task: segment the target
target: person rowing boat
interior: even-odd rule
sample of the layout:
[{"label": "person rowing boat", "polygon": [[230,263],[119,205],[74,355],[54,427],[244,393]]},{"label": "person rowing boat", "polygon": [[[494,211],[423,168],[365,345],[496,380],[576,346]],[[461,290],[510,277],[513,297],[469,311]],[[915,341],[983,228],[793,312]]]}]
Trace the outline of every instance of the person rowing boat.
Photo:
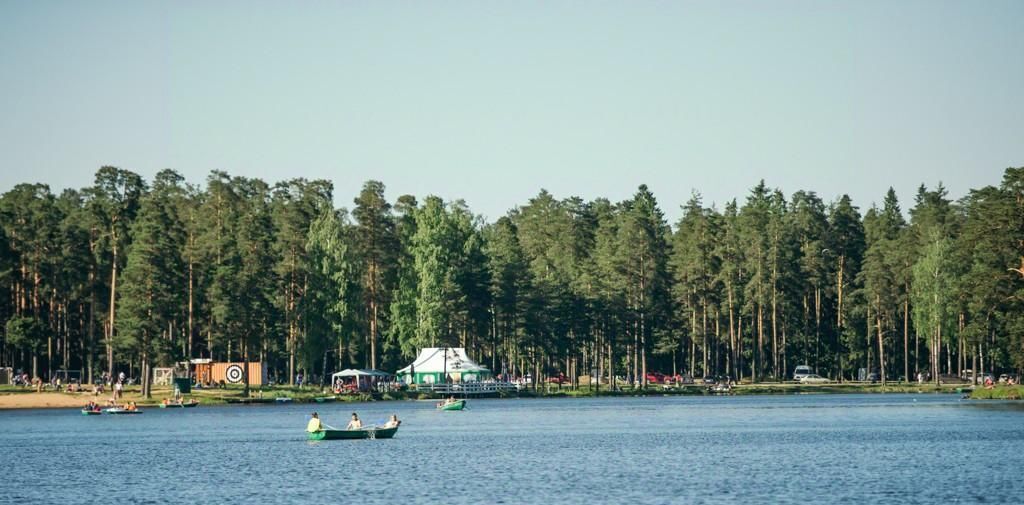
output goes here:
[{"label": "person rowing boat", "polygon": [[317,412],[313,412],[312,416],[307,425],[306,432],[313,433],[323,431],[323,425],[321,421],[318,416]]},{"label": "person rowing boat", "polygon": [[358,417],[356,413],[352,413],[352,416],[350,421],[346,427],[347,430],[356,430],[364,428],[361,421]]},{"label": "person rowing boat", "polygon": [[389,419],[382,427],[382,428],[386,429],[398,427],[401,423],[395,414],[392,414]]}]

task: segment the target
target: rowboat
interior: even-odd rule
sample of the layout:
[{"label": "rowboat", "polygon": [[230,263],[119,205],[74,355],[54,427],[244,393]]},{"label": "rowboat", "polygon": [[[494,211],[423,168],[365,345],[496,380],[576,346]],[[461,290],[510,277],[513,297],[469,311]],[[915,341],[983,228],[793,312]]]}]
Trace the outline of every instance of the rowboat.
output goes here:
[{"label": "rowboat", "polygon": [[199,402],[194,400],[187,403],[170,403],[166,404],[162,403],[158,405],[161,408],[190,408],[198,406]]},{"label": "rowboat", "polygon": [[349,439],[389,439],[393,437],[399,428],[396,426],[391,428],[368,427],[368,428],[348,430],[328,429],[308,433],[308,440],[326,440]]},{"label": "rowboat", "polygon": [[93,410],[87,409],[82,409],[81,411],[82,415],[98,415],[102,414],[102,411],[98,409]]},{"label": "rowboat", "polygon": [[321,403],[332,402],[337,400],[337,396],[328,396],[324,397],[315,397],[314,400],[317,403]]},{"label": "rowboat", "polygon": [[293,401],[294,400],[290,397],[278,397],[274,400],[278,403],[289,403]]},{"label": "rowboat", "polygon": [[466,400],[461,398],[460,400],[448,401],[442,402],[437,405],[437,408],[444,411],[460,411],[465,408]]},{"label": "rowboat", "polygon": [[109,414],[122,414],[126,415],[131,414],[142,414],[142,411],[136,410],[130,410],[123,408],[117,407],[112,408],[108,408],[103,410],[104,413]]}]

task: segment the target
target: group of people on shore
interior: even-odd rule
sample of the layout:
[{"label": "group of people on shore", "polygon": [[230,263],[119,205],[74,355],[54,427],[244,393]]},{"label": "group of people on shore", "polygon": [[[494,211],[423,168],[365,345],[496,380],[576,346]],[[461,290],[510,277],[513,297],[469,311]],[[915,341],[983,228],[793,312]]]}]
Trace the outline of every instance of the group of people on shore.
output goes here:
[{"label": "group of people on shore", "polygon": [[[311,418],[307,424],[306,432],[313,433],[323,431],[325,426],[320,419],[317,412],[313,412]],[[349,422],[346,426],[345,430],[358,430],[364,428],[363,423],[356,413],[353,412]],[[392,414],[387,422],[379,427],[384,429],[395,428],[401,424],[396,415]]]}]

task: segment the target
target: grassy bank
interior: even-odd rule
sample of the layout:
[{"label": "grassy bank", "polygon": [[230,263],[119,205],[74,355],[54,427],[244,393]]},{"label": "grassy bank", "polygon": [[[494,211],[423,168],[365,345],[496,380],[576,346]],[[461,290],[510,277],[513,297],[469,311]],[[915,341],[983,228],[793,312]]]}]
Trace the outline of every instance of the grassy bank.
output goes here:
[{"label": "grassy bank", "polygon": [[[186,396],[197,399],[202,405],[247,404],[274,403],[276,398],[290,398],[292,403],[316,404],[318,399],[330,402],[396,401],[433,399],[439,396],[413,390],[368,394],[334,395],[317,387],[295,387],[283,386],[252,388],[248,397],[244,397],[240,385],[213,389],[196,389]],[[893,383],[887,385],[862,383],[807,384],[789,383],[736,384],[727,395],[847,394],[874,394],[897,393],[922,394],[961,393],[965,385],[926,385]],[[611,396],[698,396],[713,394],[704,385],[666,386],[656,385],[646,388],[621,387],[611,391],[606,385],[596,389],[586,386],[576,389],[553,386],[536,390],[527,389],[517,392],[501,394],[497,397],[544,398],[561,398]],[[36,394],[34,389],[0,385],[1,408],[78,407],[93,399],[103,405],[111,395],[110,390],[97,397],[88,392],[68,393],[47,392]],[[169,398],[173,392],[169,387],[154,387],[150,400],[143,397],[139,385],[125,388],[122,402],[133,401],[144,407],[156,406],[165,398]],[[989,389],[977,388],[970,398],[987,399],[1024,399],[1024,386],[1004,387]]]},{"label": "grassy bank", "polygon": [[982,387],[978,387],[971,392],[970,397],[972,399],[1003,400],[1019,400],[1024,399],[1024,386],[1017,385],[1011,386],[1000,385],[989,389]]},{"label": "grassy bank", "polygon": [[[808,384],[788,383],[758,383],[735,385],[728,394],[733,395],[775,395],[798,394],[864,394],[905,393],[914,394],[931,393],[948,394],[957,393],[962,386],[956,385],[943,385],[937,386],[929,384],[922,385],[912,384],[890,383],[886,385],[863,383]],[[689,385],[674,387],[651,386],[645,389],[637,388],[622,388],[612,391],[603,386],[598,392],[586,387],[576,390],[550,390],[546,393],[540,393],[535,396],[648,396],[677,395],[704,395],[715,394],[708,391],[708,387],[701,385]]]}]

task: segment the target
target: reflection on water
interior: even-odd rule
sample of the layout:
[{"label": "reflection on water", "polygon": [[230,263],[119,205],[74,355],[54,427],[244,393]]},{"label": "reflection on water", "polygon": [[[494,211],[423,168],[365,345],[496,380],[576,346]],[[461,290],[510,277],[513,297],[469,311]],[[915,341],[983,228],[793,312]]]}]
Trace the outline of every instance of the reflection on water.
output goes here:
[{"label": "reflection on water", "polygon": [[[0,483],[0,503],[91,503],[123,500],[154,503],[386,503],[390,504],[581,503],[1021,503],[1024,492],[1020,471],[1024,458],[1024,404],[963,401],[948,395],[803,395],[762,397],[685,397],[511,400],[471,400],[465,412],[438,412],[431,402],[389,402],[346,404],[149,409],[141,416],[82,416],[71,410],[0,411],[0,442],[7,468]],[[368,423],[382,423],[394,412],[404,421],[395,439],[307,442],[303,430],[311,410],[317,410],[328,425],[342,426],[354,410]]]}]

